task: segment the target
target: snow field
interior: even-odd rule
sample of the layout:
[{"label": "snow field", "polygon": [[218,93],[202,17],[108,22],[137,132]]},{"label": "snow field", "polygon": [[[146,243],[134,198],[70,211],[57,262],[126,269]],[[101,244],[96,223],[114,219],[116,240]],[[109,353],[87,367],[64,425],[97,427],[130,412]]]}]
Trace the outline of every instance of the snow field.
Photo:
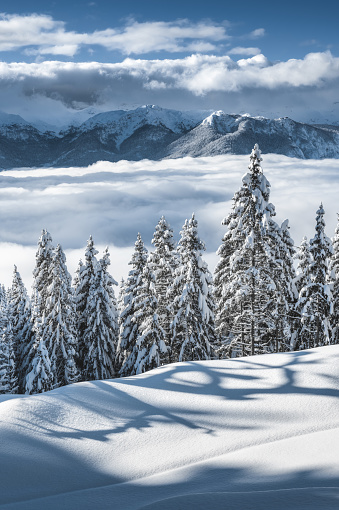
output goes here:
[{"label": "snow field", "polygon": [[229,360],[181,363],[164,366],[142,375],[122,379],[80,383],[35,396],[0,397],[1,474],[2,490],[0,496],[0,509],[118,508],[124,510],[147,508],[237,508],[273,508],[335,509],[338,502],[339,452],[339,371],[338,366],[339,346],[330,346],[301,352],[273,354]]}]

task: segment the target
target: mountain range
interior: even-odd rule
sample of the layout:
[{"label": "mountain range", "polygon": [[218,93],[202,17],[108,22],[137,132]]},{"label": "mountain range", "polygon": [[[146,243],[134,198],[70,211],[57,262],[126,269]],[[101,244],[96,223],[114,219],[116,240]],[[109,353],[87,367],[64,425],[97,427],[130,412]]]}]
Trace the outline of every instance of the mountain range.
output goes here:
[{"label": "mountain range", "polygon": [[297,122],[287,117],[275,119],[245,115],[227,114],[222,111],[209,112],[203,111],[179,111],[167,109],[152,105],[148,105],[132,110],[118,110],[93,115],[79,125],[71,125],[59,131],[50,129],[42,123],[29,123],[18,115],[0,113],[0,170],[18,167],[50,167],[87,166],[99,160],[108,161],[154,159],[208,156],[228,154],[249,154],[255,143],[258,143],[263,153],[273,153],[305,159],[339,158],[339,125],[319,125]]}]

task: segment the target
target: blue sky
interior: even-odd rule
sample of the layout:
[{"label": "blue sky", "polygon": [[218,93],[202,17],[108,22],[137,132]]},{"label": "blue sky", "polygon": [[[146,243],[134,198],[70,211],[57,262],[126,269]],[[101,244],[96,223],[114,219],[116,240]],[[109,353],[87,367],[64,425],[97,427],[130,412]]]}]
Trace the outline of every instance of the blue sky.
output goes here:
[{"label": "blue sky", "polygon": [[162,2],[153,0],[97,1],[15,1],[2,0],[1,4],[0,31],[0,110],[21,114],[26,118],[40,117],[66,119],[68,112],[90,108],[94,111],[121,108],[131,108],[147,103],[178,109],[223,109],[230,113],[247,113],[272,117],[289,116],[298,120],[326,122],[339,121],[339,39],[338,32],[339,4],[333,0],[268,2],[198,0]]},{"label": "blue sky", "polygon": [[[310,52],[331,50],[332,54],[339,55],[339,37],[338,32],[339,4],[335,0],[311,1],[258,2],[248,1],[223,2],[214,0],[175,0],[164,2],[156,0],[130,0],[109,2],[105,0],[87,1],[28,1],[10,1],[6,0],[1,2],[1,11],[7,14],[28,15],[34,13],[49,16],[55,21],[64,22],[66,32],[87,33],[109,29],[122,29],[133,20],[139,23],[161,21],[169,23],[181,19],[186,19],[194,23],[208,21],[216,25],[225,26],[228,39],[218,41],[217,52],[226,52],[235,47],[258,47],[272,61],[299,58]],[[121,58],[121,52],[116,50],[107,50],[103,46],[92,44],[80,48],[71,58],[77,61],[83,61],[95,59],[102,62],[118,62]],[[7,61],[16,60],[33,61],[36,56],[24,54],[20,51],[8,51],[1,54],[1,59]],[[134,55],[147,55],[147,58],[165,58],[167,52],[160,49]],[[181,56],[191,52],[171,52],[172,56]],[[263,29],[259,36],[253,36],[253,32],[259,29]],[[58,56],[65,61],[65,56]]]}]

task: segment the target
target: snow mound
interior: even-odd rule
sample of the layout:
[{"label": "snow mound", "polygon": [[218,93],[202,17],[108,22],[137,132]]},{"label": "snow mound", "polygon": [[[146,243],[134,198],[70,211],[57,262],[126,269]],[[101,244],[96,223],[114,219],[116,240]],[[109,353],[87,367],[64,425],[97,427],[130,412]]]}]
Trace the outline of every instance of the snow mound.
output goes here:
[{"label": "snow mound", "polygon": [[339,452],[339,372],[338,368],[339,346],[330,346],[301,352],[274,354],[230,360],[180,363],[165,366],[142,375],[121,379],[80,383],[35,396],[0,399],[1,477],[0,509],[107,509],[116,508],[120,510],[202,508],[280,509],[287,508],[331,510],[338,507]]}]

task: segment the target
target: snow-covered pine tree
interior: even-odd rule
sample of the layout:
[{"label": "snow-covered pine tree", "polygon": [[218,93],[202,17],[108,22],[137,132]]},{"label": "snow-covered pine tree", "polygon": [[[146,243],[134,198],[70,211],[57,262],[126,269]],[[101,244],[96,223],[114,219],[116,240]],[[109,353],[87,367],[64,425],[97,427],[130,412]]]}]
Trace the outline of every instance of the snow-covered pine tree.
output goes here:
[{"label": "snow-covered pine tree", "polygon": [[118,316],[119,318],[124,307],[124,300],[125,286],[126,284],[124,278],[121,278],[118,295],[117,304],[118,314]]},{"label": "snow-covered pine tree", "polygon": [[75,297],[77,324],[77,329],[79,364],[82,379],[84,377],[83,373],[85,360],[88,355],[87,347],[84,341],[84,334],[87,327],[87,311],[86,311],[90,294],[90,289],[97,277],[97,270],[98,262],[96,258],[98,252],[95,248],[92,236],[90,236],[87,245],[85,253],[85,261],[84,265],[80,260],[78,268],[74,285],[75,285]]},{"label": "snow-covered pine tree", "polygon": [[76,315],[75,313],[76,320],[75,325],[76,329],[76,333],[78,345],[78,363],[80,371],[79,378],[81,378],[81,372],[83,364],[83,360],[80,356],[81,349],[80,332],[82,324],[82,313],[80,313],[80,302],[82,301],[81,288],[82,282],[81,277],[81,273],[83,269],[84,265],[81,259],[80,259],[72,282],[73,296],[75,307]]},{"label": "snow-covered pine tree", "polygon": [[[171,334],[170,327],[173,317],[173,310],[172,303],[168,298],[168,290],[173,284],[175,270],[177,266],[177,259],[173,237],[173,231],[163,215],[156,226],[152,242],[154,249],[153,255],[150,261],[152,265],[155,279],[154,284],[154,290],[157,303],[157,312],[159,324],[164,332],[164,340],[166,345],[170,347],[171,339]],[[170,349],[165,353],[161,353],[161,363],[170,362]]]},{"label": "snow-covered pine tree", "polygon": [[54,250],[51,236],[47,230],[43,229],[38,242],[38,249],[36,255],[36,265],[33,271],[33,284],[32,307],[33,323],[36,318],[40,321],[46,310],[46,303],[48,288],[51,282],[52,275],[51,272],[51,266]]},{"label": "snow-covered pine tree", "polygon": [[215,306],[212,291],[212,276],[209,271],[206,263],[202,258],[202,251],[206,249],[198,234],[198,224],[193,213],[191,220],[186,220],[180,233],[181,237],[178,244],[179,264],[175,273],[175,279],[170,294],[174,307],[174,317],[172,323],[171,362],[210,359],[213,345],[215,341],[214,310]]},{"label": "snow-covered pine tree", "polygon": [[139,325],[139,335],[129,357],[126,362],[129,366],[129,360],[135,360],[134,364],[131,368],[130,375],[139,374],[160,366],[161,362],[161,357],[165,355],[167,351],[167,347],[164,341],[164,332],[159,322],[159,318],[157,313],[158,305],[155,290],[155,276],[152,268],[154,267],[153,258],[153,254],[150,254],[142,273],[135,301],[135,308],[134,319]]},{"label": "snow-covered pine tree", "polygon": [[300,293],[301,289],[309,284],[311,279],[310,271],[311,261],[310,247],[306,236],[304,236],[301,242],[298,252],[296,253],[295,258],[298,262],[296,274],[295,283],[298,293]]},{"label": "snow-covered pine tree", "polygon": [[8,300],[8,296],[6,290],[4,286],[0,284],[0,338],[4,331],[6,331],[9,319]]},{"label": "snow-covered pine tree", "polygon": [[[243,210],[242,202],[246,200],[247,190],[242,186],[235,194],[233,198],[233,207],[228,217],[223,219],[222,224],[228,227],[223,237],[222,242],[217,252],[219,259],[215,269],[214,280],[214,294],[216,306],[215,318],[217,342],[216,353],[219,358],[226,358],[230,356],[229,338],[231,334],[233,322],[233,313],[230,307],[230,300],[232,293],[230,282],[232,274],[231,267],[231,262],[233,254],[240,248],[245,241],[245,233],[242,228],[242,223],[240,218]],[[245,339],[243,338],[241,345],[244,345]],[[244,336],[244,329],[241,334]],[[240,301],[240,308],[242,306]]]},{"label": "snow-covered pine tree", "polygon": [[25,365],[28,371],[35,353],[36,337],[37,329],[41,327],[41,323],[46,312],[47,289],[51,283],[51,265],[54,249],[51,236],[47,230],[43,228],[38,243],[38,249],[36,253],[36,264],[33,273],[33,279],[31,305],[31,324],[32,334],[29,346],[27,348],[28,355],[25,359]]},{"label": "snow-covered pine tree", "polygon": [[[81,279],[80,278],[80,274],[83,268],[83,263],[81,259],[80,259],[76,270],[75,273],[74,278],[72,283],[74,292],[74,296],[76,296],[77,289],[79,289]],[[76,297],[73,298],[76,302]]]},{"label": "snow-covered pine tree", "polygon": [[124,302],[126,282],[125,281],[123,277],[120,282],[118,297],[117,301],[118,315],[118,340],[117,351],[115,359],[115,369],[116,373],[119,373],[121,368],[124,361],[124,352],[120,350],[119,349],[120,328],[121,322],[120,318],[125,307],[125,303]]},{"label": "snow-covered pine tree", "polygon": [[134,366],[137,358],[137,352],[135,348],[137,340],[140,335],[139,325],[139,321],[135,314],[136,299],[140,290],[141,277],[147,260],[147,250],[144,246],[140,233],[138,233],[134,252],[129,263],[132,267],[128,275],[124,290],[124,303],[120,318],[120,333],[117,354],[117,360],[123,359],[122,365],[119,372],[121,376],[127,376],[131,375]]},{"label": "snow-covered pine tree", "polygon": [[9,319],[12,327],[15,358],[16,362],[16,370],[18,381],[18,393],[25,393],[25,378],[28,367],[28,355],[31,347],[32,333],[31,310],[30,303],[25,286],[18,271],[16,266],[14,266],[12,285],[9,292],[8,299],[8,305]]},{"label": "snow-covered pine tree", "polygon": [[298,292],[295,283],[296,273],[294,263],[294,259],[296,251],[293,240],[290,235],[289,230],[289,221],[285,220],[281,225],[282,239],[282,270],[283,285],[281,286],[285,302],[284,330],[282,340],[282,350],[292,350],[296,335],[296,331],[298,324],[295,312],[295,306],[298,299]]},{"label": "snow-covered pine tree", "polygon": [[306,304],[306,294],[302,296],[301,293],[302,289],[307,289],[311,281],[311,275],[310,271],[312,258],[311,257],[309,243],[306,236],[304,236],[301,243],[298,251],[295,257],[298,261],[296,278],[295,279],[295,283],[298,294],[298,299],[295,306],[296,320],[296,333],[292,348],[295,350],[301,350],[306,348],[306,346],[310,344],[310,334],[307,323],[308,321],[308,313],[303,317],[303,311]]},{"label": "snow-covered pine tree", "polygon": [[73,298],[73,293],[71,285],[71,277],[66,266],[66,257],[60,245],[58,244],[53,255],[50,266],[51,278],[50,284],[46,290],[45,313],[41,322],[41,338],[47,350],[51,364],[54,377],[54,387],[70,384],[77,381],[77,374],[74,370],[77,345],[75,326],[75,306]]},{"label": "snow-covered pine tree", "polygon": [[313,260],[311,264],[312,295],[314,304],[314,310],[316,318],[315,346],[326,345],[331,343],[331,317],[333,309],[333,300],[331,288],[332,284],[330,270],[330,262],[333,252],[331,240],[325,235],[325,224],[324,217],[325,211],[321,203],[316,216],[316,233],[314,237],[310,242],[310,250]]},{"label": "snow-covered pine tree", "polygon": [[[296,276],[293,261],[295,252],[294,243],[289,234],[289,221],[285,219],[280,228],[274,220],[270,217],[266,231],[269,245],[271,249],[269,260],[270,271],[275,283],[275,291],[273,295],[273,299],[268,308],[268,312],[270,312],[273,319],[273,325],[270,344],[270,350],[276,352],[289,351],[295,334],[295,305],[298,296],[294,281]],[[275,215],[274,209],[271,216]]]},{"label": "snow-covered pine tree", "polygon": [[232,211],[223,222],[228,228],[218,252],[220,259],[216,269],[215,278],[216,316],[217,332],[219,337],[217,351],[220,356],[235,356],[261,353],[285,348],[290,313],[289,302],[293,295],[292,273],[292,241],[289,236],[286,221],[280,228],[273,219],[275,212],[274,206],[269,201],[270,185],[263,173],[261,166],[262,157],[257,143],[250,156],[249,172],[243,177],[241,189],[234,195]]},{"label": "snow-covered pine tree", "polygon": [[333,306],[332,325],[332,329],[333,333],[332,340],[333,343],[338,344],[339,342],[339,213],[338,215],[338,222],[336,227],[335,234],[333,240],[333,254],[331,260],[331,271],[332,269],[334,283],[333,284]]},{"label": "snow-covered pine tree", "polygon": [[314,237],[310,242],[310,250],[312,257],[310,267],[311,281],[301,289],[297,309],[300,313],[302,318],[302,326],[300,342],[307,348],[317,347],[331,343],[331,318],[333,305],[331,287],[329,268],[329,262],[333,252],[331,241],[325,234],[324,209],[322,203],[317,211],[315,233]]},{"label": "snow-covered pine tree", "polygon": [[30,354],[30,365],[25,380],[25,394],[31,394],[42,393],[53,389],[53,375],[50,358],[49,357],[48,351],[41,336],[41,322],[37,319],[35,323],[35,342],[32,346]]},{"label": "snow-covered pine tree", "polygon": [[92,279],[85,314],[87,318],[87,326],[84,332],[83,340],[86,347],[87,354],[84,363],[84,373],[86,380],[93,380],[114,378],[115,374],[114,362],[118,340],[118,320],[116,302],[114,292],[114,285],[118,284],[109,273],[107,268],[110,264],[110,255],[106,247],[103,258],[98,262],[96,272],[96,277]]},{"label": "snow-covered pine tree", "polygon": [[13,342],[13,335],[12,328],[10,322],[8,322],[0,338],[0,394],[12,394],[18,392],[18,381],[16,371],[15,360],[15,356]]}]

